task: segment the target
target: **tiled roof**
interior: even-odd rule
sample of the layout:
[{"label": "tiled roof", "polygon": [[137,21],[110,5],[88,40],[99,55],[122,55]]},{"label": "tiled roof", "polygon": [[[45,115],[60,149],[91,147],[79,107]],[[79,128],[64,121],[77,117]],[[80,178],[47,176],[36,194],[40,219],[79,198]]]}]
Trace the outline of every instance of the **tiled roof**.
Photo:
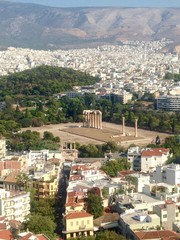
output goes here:
[{"label": "tiled roof", "polygon": [[6,219],[6,216],[0,216],[0,221],[6,221],[7,217]]},{"label": "tiled roof", "polygon": [[36,235],[38,238],[38,240],[48,240],[50,239],[45,236],[41,234],[42,235]]},{"label": "tiled roof", "polygon": [[71,219],[82,218],[94,216],[86,212],[72,212],[74,213],[70,213],[65,216],[66,219]]},{"label": "tiled roof", "polygon": [[163,154],[167,154],[169,151],[169,149],[163,148],[155,148],[153,149],[143,150],[141,154],[142,157],[147,157],[158,156],[162,156]]},{"label": "tiled roof", "polygon": [[4,180],[4,182],[12,183],[16,183],[17,182],[16,178],[19,173],[19,171],[14,171],[10,173]]},{"label": "tiled roof", "polygon": [[14,240],[14,238],[11,233],[10,230],[4,230],[0,231],[0,239],[3,240]]},{"label": "tiled roof", "polygon": [[31,240],[32,238],[30,237],[36,237],[37,240],[49,240],[49,238],[42,234],[38,234],[36,235],[30,232],[28,233],[19,239],[22,240]]},{"label": "tiled roof", "polygon": [[137,232],[133,233],[138,237],[139,240],[144,240],[148,239],[148,240],[152,239],[156,239],[169,240],[174,238],[179,237],[180,240],[180,234],[179,236],[176,232],[168,230],[158,230],[160,231],[156,230],[158,231],[145,231]]},{"label": "tiled roof", "polygon": [[69,179],[69,181],[71,181],[82,180],[84,177],[82,175],[78,174],[79,175],[71,175]]},{"label": "tiled roof", "polygon": [[4,164],[4,168],[6,169],[10,169],[17,170],[15,169],[20,170],[21,168],[21,162],[17,161],[5,161]]},{"label": "tiled roof", "polygon": [[6,223],[0,223],[0,230],[6,230],[7,228],[7,227]]}]

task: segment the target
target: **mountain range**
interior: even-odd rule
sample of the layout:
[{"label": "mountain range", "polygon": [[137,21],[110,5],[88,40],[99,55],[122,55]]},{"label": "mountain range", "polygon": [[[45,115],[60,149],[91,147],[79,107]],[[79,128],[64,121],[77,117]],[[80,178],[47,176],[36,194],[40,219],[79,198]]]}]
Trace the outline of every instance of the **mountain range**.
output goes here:
[{"label": "mountain range", "polygon": [[13,3],[5,1],[0,1],[0,48],[2,49],[10,46],[19,47],[24,47],[36,49],[78,48],[83,47],[95,46],[108,43],[119,43],[125,40],[158,40],[162,38],[167,38],[175,42],[176,45],[180,44],[180,8],[111,8],[107,7],[93,8],[60,8],[50,7],[33,4]]}]

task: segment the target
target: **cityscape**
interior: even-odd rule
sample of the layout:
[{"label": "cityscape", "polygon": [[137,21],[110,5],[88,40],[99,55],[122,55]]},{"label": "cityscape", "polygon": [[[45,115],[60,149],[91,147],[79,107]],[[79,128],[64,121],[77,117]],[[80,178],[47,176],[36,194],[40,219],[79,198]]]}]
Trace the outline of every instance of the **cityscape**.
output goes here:
[{"label": "cityscape", "polygon": [[[51,49],[47,50],[9,45],[7,48],[2,47],[4,43],[0,41],[0,199],[0,239],[7,240],[180,240],[180,60],[179,25],[170,24],[176,29],[177,40],[169,35],[158,39],[144,39],[140,40],[136,37],[123,38],[115,42],[101,40],[98,45],[97,36],[100,32],[90,40],[91,44],[84,47],[84,43],[80,46],[79,40],[72,38],[73,43],[71,48],[65,49]],[[66,13],[70,4],[77,16],[81,8],[81,1],[77,1],[76,7],[70,2],[63,5]],[[46,9],[54,7],[54,13],[51,17],[62,19],[56,12],[59,3],[50,3],[46,0]],[[34,9],[34,3],[42,4],[40,0],[25,2],[13,6],[25,6]],[[160,1],[156,4],[160,4],[168,9],[169,5]],[[88,18],[89,22],[93,23],[96,29],[94,18]],[[101,7],[94,3],[92,11]],[[15,23],[13,28],[15,32],[20,33]],[[56,31],[49,22],[49,29]],[[109,8],[109,3],[104,3],[104,7]],[[22,16],[18,15],[18,21],[22,21]],[[4,1],[6,6],[12,2]],[[116,1],[112,1],[112,5],[117,5]],[[131,4],[128,0],[126,9]],[[168,26],[157,26],[164,29]],[[171,14],[166,12],[165,18]],[[2,12],[6,9],[0,6]],[[67,13],[67,23],[70,17]],[[43,15],[49,14],[48,10]],[[123,17],[116,20],[122,21]]]}]

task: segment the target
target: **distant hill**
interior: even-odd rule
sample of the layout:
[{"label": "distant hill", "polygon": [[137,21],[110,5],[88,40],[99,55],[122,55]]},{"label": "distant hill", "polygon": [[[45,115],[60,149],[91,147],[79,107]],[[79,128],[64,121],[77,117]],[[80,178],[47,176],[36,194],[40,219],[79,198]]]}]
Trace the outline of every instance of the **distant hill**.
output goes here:
[{"label": "distant hill", "polygon": [[55,8],[32,4],[12,3],[4,1],[0,1],[0,48],[11,46],[18,47],[25,47],[37,49],[50,49],[74,47],[97,46],[95,45],[106,43],[116,43],[122,40],[156,40],[165,37],[173,40],[176,44],[180,43],[180,8],[163,9],[153,8]]},{"label": "distant hill", "polygon": [[24,96],[22,95],[29,96],[45,96],[49,97],[56,93],[64,91],[68,91],[73,89],[73,86],[79,86],[90,85],[94,84],[99,81],[99,78],[92,77],[88,74],[68,68],[55,67],[49,66],[41,66],[36,68],[28,70],[23,71],[19,73],[14,73],[10,75],[6,76],[0,78],[0,100],[3,100],[6,95],[13,96],[17,95]]}]

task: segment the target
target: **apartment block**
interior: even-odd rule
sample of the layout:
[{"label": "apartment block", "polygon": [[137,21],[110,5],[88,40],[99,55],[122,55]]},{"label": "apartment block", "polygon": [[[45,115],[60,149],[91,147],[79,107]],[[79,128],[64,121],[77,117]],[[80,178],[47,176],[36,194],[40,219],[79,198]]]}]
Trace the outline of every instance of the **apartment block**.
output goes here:
[{"label": "apartment block", "polygon": [[180,111],[180,95],[165,95],[167,96],[162,96],[157,99],[157,109],[165,110],[170,111]]},{"label": "apartment block", "polygon": [[159,165],[163,165],[168,159],[171,155],[169,151],[169,149],[163,148],[155,148],[153,149],[146,149],[141,151],[141,158],[138,158],[134,160],[134,165],[133,167],[135,171],[140,171],[147,172],[151,171]]},{"label": "apartment block", "polygon": [[26,192],[16,191],[7,191],[3,189],[0,189],[0,214],[7,217],[8,220],[16,220],[22,222],[24,221],[26,217],[30,212],[30,194]]},{"label": "apartment block", "polygon": [[174,221],[175,222],[180,221],[180,206],[173,202],[174,201],[169,200],[164,203],[166,204],[156,205],[155,205],[153,209],[156,214],[160,217],[161,225],[163,228],[167,229],[172,230]]}]

